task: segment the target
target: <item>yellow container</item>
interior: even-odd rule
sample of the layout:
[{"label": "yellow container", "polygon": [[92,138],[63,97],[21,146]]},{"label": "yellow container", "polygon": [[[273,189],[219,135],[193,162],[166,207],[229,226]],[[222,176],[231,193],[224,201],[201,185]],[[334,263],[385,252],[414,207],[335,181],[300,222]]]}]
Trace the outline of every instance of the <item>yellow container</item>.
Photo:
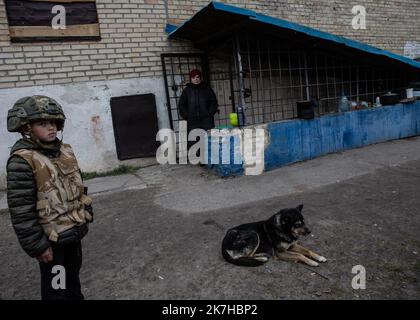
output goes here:
[{"label": "yellow container", "polygon": [[230,113],[229,116],[230,120],[230,124],[233,126],[238,126],[238,117],[237,113]]}]

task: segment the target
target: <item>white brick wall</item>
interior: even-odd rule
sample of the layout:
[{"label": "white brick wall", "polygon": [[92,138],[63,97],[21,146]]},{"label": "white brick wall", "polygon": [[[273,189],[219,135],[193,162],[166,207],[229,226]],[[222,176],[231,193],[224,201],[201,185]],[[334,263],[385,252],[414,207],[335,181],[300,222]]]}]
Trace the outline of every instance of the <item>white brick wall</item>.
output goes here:
[{"label": "white brick wall", "polygon": [[0,89],[5,88],[51,84],[60,84],[93,80],[106,80],[161,75],[160,64],[160,49],[167,47],[166,35],[164,29],[166,23],[164,5],[163,1],[148,0],[144,1],[126,0],[98,0],[97,5],[102,37],[102,41],[77,42],[22,44],[10,44],[4,1],[0,1]]}]

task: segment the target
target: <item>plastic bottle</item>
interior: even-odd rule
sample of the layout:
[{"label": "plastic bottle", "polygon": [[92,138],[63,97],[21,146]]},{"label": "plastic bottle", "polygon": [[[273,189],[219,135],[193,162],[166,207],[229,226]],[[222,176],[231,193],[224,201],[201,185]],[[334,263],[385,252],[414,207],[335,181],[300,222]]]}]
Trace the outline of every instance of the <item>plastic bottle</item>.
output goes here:
[{"label": "plastic bottle", "polygon": [[376,97],[376,101],[374,105],[374,107],[381,107],[382,106],[380,102],[380,97]]},{"label": "plastic bottle", "polygon": [[242,106],[238,106],[237,110],[238,120],[238,126],[241,127],[245,125],[245,117],[244,110]]},{"label": "plastic bottle", "polygon": [[344,112],[349,111],[349,102],[347,97],[343,94],[340,100],[339,105],[339,112]]}]

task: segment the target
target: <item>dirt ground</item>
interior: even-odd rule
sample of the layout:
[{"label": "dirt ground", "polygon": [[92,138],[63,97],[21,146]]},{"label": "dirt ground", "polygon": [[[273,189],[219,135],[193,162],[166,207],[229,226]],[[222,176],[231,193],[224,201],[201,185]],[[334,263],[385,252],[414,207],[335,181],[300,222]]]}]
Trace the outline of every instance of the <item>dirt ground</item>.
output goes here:
[{"label": "dirt ground", "polygon": [[[84,294],[87,299],[420,299],[420,161],[412,161],[399,166],[386,168],[355,178],[309,191],[252,203],[227,209],[190,214],[166,209],[155,204],[155,199],[160,187],[151,187],[141,190],[121,192],[95,197],[95,221],[84,241],[84,258],[81,276]],[[304,204],[303,213],[313,234],[300,242],[326,257],[328,262],[315,268],[299,264],[271,260],[263,266],[255,268],[236,267],[225,262],[220,255],[221,241],[227,229],[242,223],[265,219],[281,208]],[[11,226],[8,214],[0,215],[0,299],[39,299],[39,275],[37,262],[26,256],[19,246]],[[354,265],[363,265],[366,270],[366,290],[354,290],[351,285]]]}]

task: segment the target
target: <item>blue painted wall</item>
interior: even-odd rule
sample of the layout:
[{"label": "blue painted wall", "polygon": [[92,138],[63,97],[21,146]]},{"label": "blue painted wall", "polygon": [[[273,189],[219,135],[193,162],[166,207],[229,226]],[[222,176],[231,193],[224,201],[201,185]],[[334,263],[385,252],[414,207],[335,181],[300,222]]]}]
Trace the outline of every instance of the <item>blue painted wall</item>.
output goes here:
[{"label": "blue painted wall", "polygon": [[420,135],[420,100],[415,103],[396,105],[323,116],[312,120],[296,120],[276,122],[268,124],[268,129],[270,136],[270,144],[265,151],[265,170],[271,170],[292,163],[317,157],[322,155],[360,147],[372,144],[411,136]]},{"label": "blue painted wall", "polygon": [[[270,143],[265,150],[265,170],[271,170],[289,164],[318,157],[325,154],[343,151],[385,141],[420,135],[420,100],[413,103],[405,104],[355,111],[324,116],[310,120],[289,120],[271,123],[267,125]],[[244,174],[243,164],[233,164],[233,154],[238,154],[238,139],[231,137],[230,142],[231,163],[222,165],[221,150],[219,156],[219,164],[209,164],[208,168],[215,171],[219,176],[235,176]],[[209,149],[212,143],[224,144],[209,138]]]},{"label": "blue painted wall", "polygon": [[[209,136],[208,139],[207,149],[205,151],[205,156],[207,159],[207,168],[213,171],[218,175],[223,177],[234,176],[238,176],[243,175],[244,171],[243,164],[243,158],[240,152],[240,140],[238,136],[228,136],[224,138],[220,137],[215,137]],[[217,153],[212,155],[212,151]],[[227,143],[228,139],[229,139],[230,144]]]}]

